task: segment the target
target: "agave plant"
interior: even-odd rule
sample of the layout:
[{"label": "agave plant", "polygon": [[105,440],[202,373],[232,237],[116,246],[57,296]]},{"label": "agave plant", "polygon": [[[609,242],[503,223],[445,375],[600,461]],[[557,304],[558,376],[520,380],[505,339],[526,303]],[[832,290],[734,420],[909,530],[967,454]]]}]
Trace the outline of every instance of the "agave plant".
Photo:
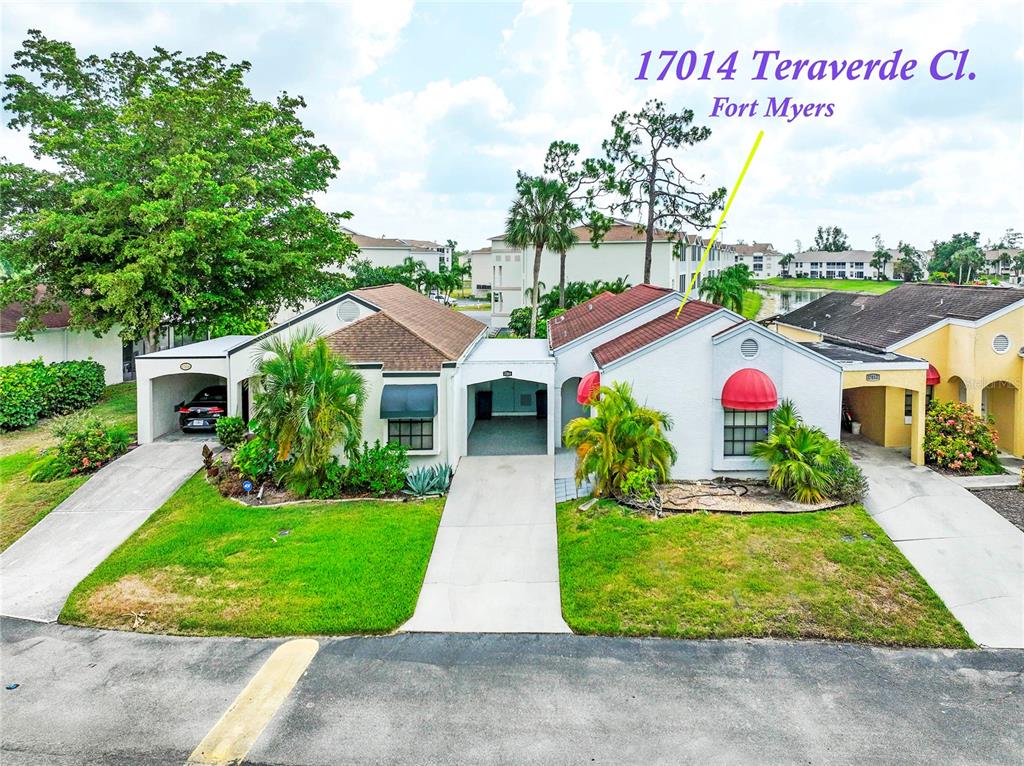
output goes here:
[{"label": "agave plant", "polygon": [[800,503],[815,503],[825,498],[832,489],[832,477],[834,466],[841,456],[842,447],[820,429],[806,424],[801,420],[798,412],[790,400],[784,400],[772,414],[770,431],[767,437],[753,446],[752,455],[769,463],[768,482],[776,489]]},{"label": "agave plant", "polygon": [[449,463],[425,467],[421,467],[408,474],[406,478],[407,487],[402,492],[415,497],[420,497],[431,494],[444,494],[449,487],[453,471]]}]

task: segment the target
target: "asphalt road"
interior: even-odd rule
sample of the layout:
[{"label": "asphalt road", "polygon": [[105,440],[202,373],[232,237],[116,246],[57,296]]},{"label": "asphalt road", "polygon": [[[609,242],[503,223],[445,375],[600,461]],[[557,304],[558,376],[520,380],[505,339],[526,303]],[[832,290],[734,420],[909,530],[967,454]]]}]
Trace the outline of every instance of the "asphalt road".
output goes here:
[{"label": "asphalt road", "polygon": [[[939,651],[886,649],[812,642],[639,640],[551,636],[405,634],[380,638],[323,639],[316,657],[249,754],[249,764],[485,763],[1020,763],[1024,757],[1024,650]],[[3,766],[27,764],[181,764],[281,641],[179,638],[104,632],[2,620],[2,684],[20,683],[16,690],[0,690]]]}]

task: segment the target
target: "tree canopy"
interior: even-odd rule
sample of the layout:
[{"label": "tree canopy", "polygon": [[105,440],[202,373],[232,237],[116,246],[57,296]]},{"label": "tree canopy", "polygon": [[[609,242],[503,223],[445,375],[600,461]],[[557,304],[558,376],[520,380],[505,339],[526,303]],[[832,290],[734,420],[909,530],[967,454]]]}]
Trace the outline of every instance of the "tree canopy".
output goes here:
[{"label": "tree canopy", "polygon": [[645,266],[642,282],[650,282],[654,236],[657,229],[678,235],[688,226],[699,230],[710,227],[712,213],[724,203],[726,191],[724,187],[708,191],[702,190],[703,178],[690,179],[680,166],[679,153],[686,147],[693,146],[708,139],[712,133],[707,126],[693,126],[694,112],[688,108],[674,113],[667,111],[662,100],[650,100],[638,113],[620,112],[612,120],[613,136],[603,142],[609,172],[606,183],[607,188],[622,199],[610,205],[610,211],[626,216],[639,215],[646,234]]},{"label": "tree canopy", "polygon": [[814,241],[814,249],[818,251],[833,252],[841,252],[849,249],[849,244],[847,236],[839,226],[818,226]]},{"label": "tree canopy", "polygon": [[[963,232],[951,236],[949,240],[943,241],[934,241],[933,246],[933,254],[927,267],[930,273],[942,272],[947,273],[958,273],[957,281],[962,281],[964,266],[968,265],[972,254],[976,255],[980,238],[980,232],[969,233]],[[958,252],[962,255],[957,257]]]},{"label": "tree canopy", "polygon": [[[336,156],[306,129],[297,115],[304,99],[283,92],[273,102],[256,99],[244,82],[249,62],[231,63],[215,52],[192,57],[158,48],[147,58],[131,52],[81,58],[72,46],[32,30],[14,57],[12,72],[5,77],[3,101],[12,129],[26,130],[36,157],[57,168],[51,171],[5,162],[0,165],[1,226],[0,258],[13,274],[0,283],[0,301],[28,304],[22,334],[31,334],[41,315],[65,302],[70,309],[72,327],[103,332],[117,326],[125,339],[145,338],[166,324],[206,330],[236,316],[269,318],[283,306],[298,307],[310,297],[326,268],[343,264],[355,247],[339,225],[349,215],[324,212],[313,202],[313,194],[323,192],[340,167]],[[46,287],[38,301],[36,285]]]}]

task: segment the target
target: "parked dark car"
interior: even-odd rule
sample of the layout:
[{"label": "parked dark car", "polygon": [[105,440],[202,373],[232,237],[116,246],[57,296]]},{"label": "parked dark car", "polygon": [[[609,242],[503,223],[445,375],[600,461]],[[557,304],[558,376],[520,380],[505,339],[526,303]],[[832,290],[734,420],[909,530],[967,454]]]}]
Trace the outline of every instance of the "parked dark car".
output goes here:
[{"label": "parked dark car", "polygon": [[204,388],[188,402],[181,402],[176,407],[179,417],[179,422],[181,430],[214,430],[217,420],[226,414],[227,402],[227,390],[225,385],[217,385]]}]

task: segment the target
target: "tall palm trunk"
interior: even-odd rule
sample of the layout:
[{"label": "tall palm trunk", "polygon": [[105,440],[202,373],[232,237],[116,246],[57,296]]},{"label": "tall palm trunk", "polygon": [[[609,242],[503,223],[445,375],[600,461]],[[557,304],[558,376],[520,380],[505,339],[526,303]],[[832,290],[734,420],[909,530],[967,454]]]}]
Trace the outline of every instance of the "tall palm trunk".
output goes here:
[{"label": "tall palm trunk", "polygon": [[535,245],[535,254],[533,268],[533,280],[531,301],[532,303],[530,329],[530,338],[536,337],[539,296],[539,281],[542,251],[544,246],[542,242]]},{"label": "tall palm trunk", "polygon": [[567,251],[563,251],[560,255],[559,291],[559,308],[565,308],[565,275]]}]

